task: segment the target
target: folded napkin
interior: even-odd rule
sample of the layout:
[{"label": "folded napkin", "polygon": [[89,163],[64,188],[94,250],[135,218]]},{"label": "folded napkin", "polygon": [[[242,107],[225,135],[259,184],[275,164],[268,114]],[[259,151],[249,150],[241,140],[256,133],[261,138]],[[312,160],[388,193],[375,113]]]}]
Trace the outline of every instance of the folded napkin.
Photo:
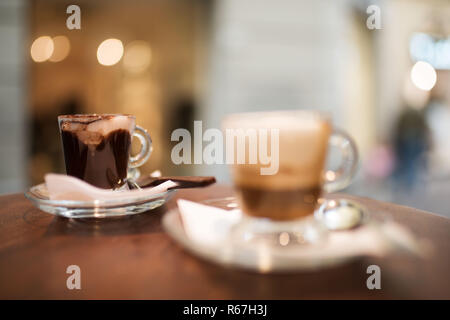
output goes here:
[{"label": "folded napkin", "polygon": [[241,213],[239,209],[230,210],[230,211],[189,201],[180,198],[177,203],[181,216],[184,228],[186,233],[190,239],[198,243],[203,243],[207,245],[219,245],[226,240],[232,226],[236,224],[241,219]]},{"label": "folded napkin", "polygon": [[[347,231],[330,231],[326,241],[317,245],[301,246],[293,249],[288,246],[285,251],[294,250],[297,258],[336,258],[365,255],[376,256],[382,256],[396,249],[402,249],[414,255],[423,256],[428,252],[427,244],[416,240],[408,229],[392,221],[377,223],[369,223]],[[189,239],[198,245],[211,250],[220,250],[231,242],[230,233],[232,227],[238,223],[242,215],[238,208],[230,211],[181,199],[177,203],[185,232]]]},{"label": "folded napkin", "polygon": [[89,184],[77,178],[71,176],[51,173],[45,175],[45,181],[50,200],[66,200],[89,201],[95,201],[135,199],[139,197],[150,197],[157,194],[165,192],[178,184],[170,180],[151,188],[147,188],[130,190],[108,190],[99,188]]}]

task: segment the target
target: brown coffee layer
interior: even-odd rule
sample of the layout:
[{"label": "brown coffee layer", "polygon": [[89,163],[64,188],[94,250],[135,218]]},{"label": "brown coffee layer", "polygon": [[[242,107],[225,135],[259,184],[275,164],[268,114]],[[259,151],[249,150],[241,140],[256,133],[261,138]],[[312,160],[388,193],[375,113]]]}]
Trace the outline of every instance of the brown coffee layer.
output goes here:
[{"label": "brown coffee layer", "polygon": [[321,186],[304,189],[282,190],[274,190],[259,188],[237,187],[236,189],[244,213],[250,216],[273,219],[282,221],[287,220],[292,220],[304,217],[313,214],[317,205],[317,201],[321,194]]}]

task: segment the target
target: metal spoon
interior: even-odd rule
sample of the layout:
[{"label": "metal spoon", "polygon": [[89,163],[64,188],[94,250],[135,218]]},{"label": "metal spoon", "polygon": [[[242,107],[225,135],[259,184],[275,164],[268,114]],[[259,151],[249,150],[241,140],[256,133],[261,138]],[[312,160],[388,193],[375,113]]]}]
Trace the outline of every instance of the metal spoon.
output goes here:
[{"label": "metal spoon", "polygon": [[330,230],[346,230],[354,228],[362,224],[368,217],[367,210],[360,204],[354,201],[346,199],[330,199],[324,201],[315,214],[317,219],[323,222],[326,227]]}]

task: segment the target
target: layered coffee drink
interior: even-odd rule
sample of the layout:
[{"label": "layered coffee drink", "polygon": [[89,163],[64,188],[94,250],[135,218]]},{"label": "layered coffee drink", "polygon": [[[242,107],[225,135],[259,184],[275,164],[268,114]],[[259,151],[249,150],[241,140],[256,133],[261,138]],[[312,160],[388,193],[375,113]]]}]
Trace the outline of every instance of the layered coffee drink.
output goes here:
[{"label": "layered coffee drink", "polygon": [[128,164],[130,152],[132,136],[135,126],[135,120],[134,116],[122,115],[94,115],[67,115],[58,117],[63,146],[64,156],[67,174],[78,178],[98,187],[108,189],[117,189],[126,183]]},{"label": "layered coffee drink", "polygon": [[[332,128],[329,120],[320,113],[297,111],[299,112],[273,112],[253,114],[242,114],[229,117],[224,122],[224,127],[228,129],[254,129],[258,131],[276,129],[279,136],[276,147],[266,148],[278,153],[278,171],[273,174],[262,174],[261,168],[267,165],[259,163],[231,164],[231,170],[235,187],[240,205],[246,215],[280,221],[294,220],[313,214],[322,191],[323,177],[323,171],[327,155],[328,143]],[[246,155],[248,155],[251,141],[246,139]],[[268,143],[274,144],[274,140],[267,139]],[[260,140],[257,147],[261,148]],[[276,154],[271,154],[273,159]]]}]

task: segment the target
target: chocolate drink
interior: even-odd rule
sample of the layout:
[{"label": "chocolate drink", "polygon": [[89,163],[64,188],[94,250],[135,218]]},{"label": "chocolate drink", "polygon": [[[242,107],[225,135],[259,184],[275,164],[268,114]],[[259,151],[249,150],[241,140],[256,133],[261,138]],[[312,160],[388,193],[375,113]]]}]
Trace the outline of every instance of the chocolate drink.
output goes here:
[{"label": "chocolate drink", "polygon": [[126,183],[127,172],[131,143],[131,134],[134,123],[134,118],[130,118],[126,116],[73,116],[73,118],[60,120],[60,127],[65,161],[67,174],[81,179],[91,184],[101,188],[110,189],[115,189],[120,187]]}]

